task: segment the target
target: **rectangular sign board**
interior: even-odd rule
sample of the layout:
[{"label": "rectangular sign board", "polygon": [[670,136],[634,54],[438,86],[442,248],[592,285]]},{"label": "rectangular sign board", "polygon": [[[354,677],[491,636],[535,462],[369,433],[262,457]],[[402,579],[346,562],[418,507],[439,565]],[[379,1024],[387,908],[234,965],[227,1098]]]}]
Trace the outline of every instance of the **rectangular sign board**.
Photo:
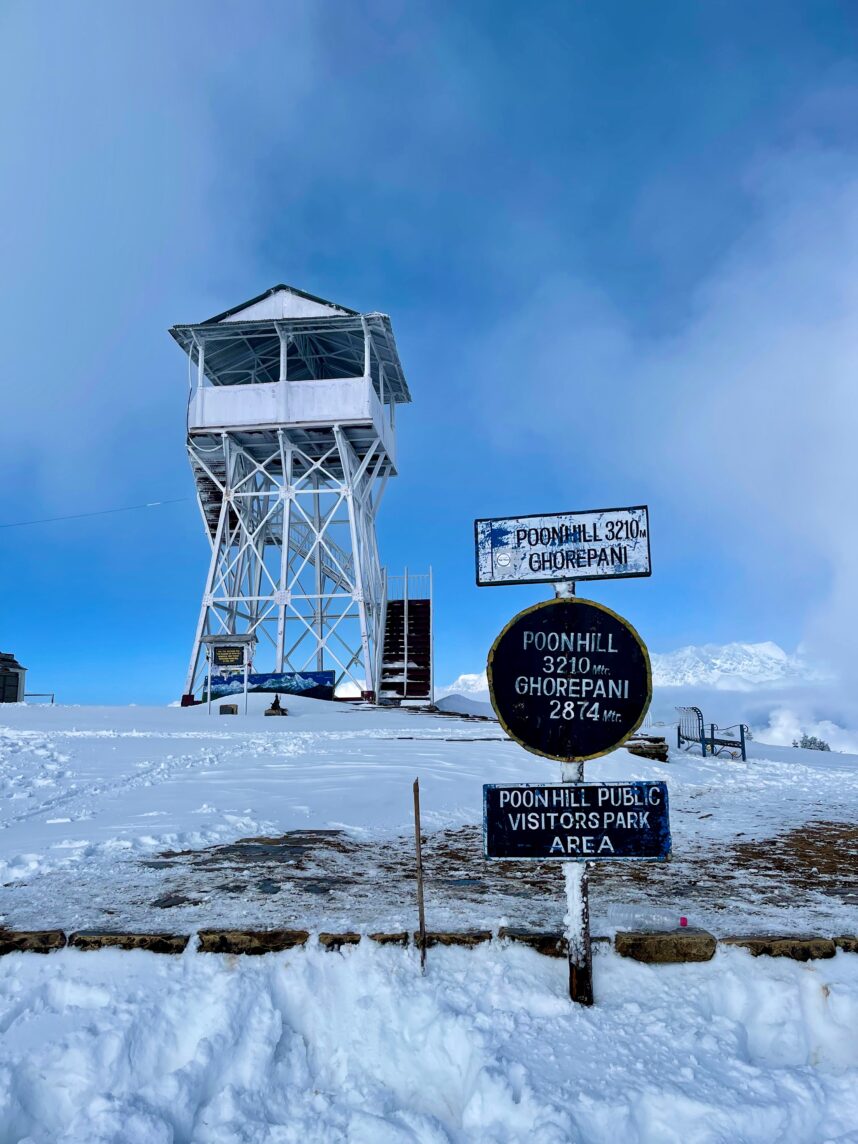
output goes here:
[{"label": "rectangular sign board", "polygon": [[667,785],[663,782],[630,781],[611,783],[568,783],[541,785],[488,784],[484,786],[484,851],[486,858],[510,860],[587,860],[667,859],[671,849]]},{"label": "rectangular sign board", "polygon": [[647,506],[628,507],[475,521],[477,586],[647,576],[651,575],[648,512]]},{"label": "rectangular sign board", "polygon": [[[333,700],[335,684],[335,671],[314,671],[312,672],[250,673],[248,677],[248,692],[279,693],[285,695],[299,695],[309,698]],[[213,674],[211,678],[211,696],[213,700],[241,693],[244,689],[243,675],[232,673]]]},{"label": "rectangular sign board", "polygon": [[214,645],[211,650],[213,666],[221,668],[227,668],[244,669],[246,645],[241,645]]}]

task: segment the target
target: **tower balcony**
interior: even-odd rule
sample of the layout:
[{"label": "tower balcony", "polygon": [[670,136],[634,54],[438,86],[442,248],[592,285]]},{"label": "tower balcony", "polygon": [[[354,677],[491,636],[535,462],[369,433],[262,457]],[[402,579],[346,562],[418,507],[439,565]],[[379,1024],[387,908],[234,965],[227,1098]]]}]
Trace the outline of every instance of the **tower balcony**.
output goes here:
[{"label": "tower balcony", "polygon": [[393,460],[395,455],[394,404],[385,405],[380,401],[371,378],[367,377],[304,380],[294,380],[234,385],[203,385],[192,390],[188,411],[188,434],[253,430],[326,427],[336,425],[370,428],[382,442],[386,453]]}]

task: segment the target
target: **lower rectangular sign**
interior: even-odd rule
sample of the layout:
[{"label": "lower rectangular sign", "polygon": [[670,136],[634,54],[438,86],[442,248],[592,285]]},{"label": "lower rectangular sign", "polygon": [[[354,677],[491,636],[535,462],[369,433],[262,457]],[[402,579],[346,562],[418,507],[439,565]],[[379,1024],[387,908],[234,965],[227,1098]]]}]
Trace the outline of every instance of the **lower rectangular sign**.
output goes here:
[{"label": "lower rectangular sign", "polygon": [[[253,673],[248,675],[248,692],[278,693],[286,695],[299,695],[309,698],[329,700],[334,699],[335,675],[334,671],[313,671],[313,672]],[[244,675],[238,672],[230,674],[211,674],[211,691],[213,700],[244,693]]]},{"label": "lower rectangular sign", "polygon": [[663,782],[632,781],[615,783],[568,783],[544,785],[512,785],[490,784],[484,786],[484,850],[486,858],[534,860],[558,859],[575,860],[666,859],[671,851],[667,785]]}]

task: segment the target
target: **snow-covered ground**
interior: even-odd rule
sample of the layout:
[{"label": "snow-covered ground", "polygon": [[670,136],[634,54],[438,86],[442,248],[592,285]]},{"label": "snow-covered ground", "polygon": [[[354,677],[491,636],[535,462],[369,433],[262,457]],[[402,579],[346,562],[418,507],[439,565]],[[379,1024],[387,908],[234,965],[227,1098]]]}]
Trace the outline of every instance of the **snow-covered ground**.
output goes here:
[{"label": "snow-covered ground", "polygon": [[[316,945],[253,959],[197,953],[194,941],[180,958],[112,950],[0,957],[0,1140],[27,1144],[296,1141],[383,1144],[459,1142],[782,1142],[858,1142],[858,956],[846,954],[804,965],[721,947],[711,963],[660,967],[629,962],[597,944],[594,969],[597,1005],[589,1012],[569,1005],[565,964],[498,941],[468,951],[432,948],[422,978],[414,950],[362,944],[333,954]],[[19,928],[151,928],[187,932],[206,926],[413,929],[411,783],[422,780],[429,928],[559,925],[564,907],[557,865],[503,869],[480,858],[479,827],[483,782],[552,780],[558,768],[509,742],[496,722],[294,699],[287,719],[209,716],[205,710],[5,706],[0,725],[0,923]],[[669,864],[617,864],[594,871],[593,930],[675,924],[680,912],[718,932],[778,929],[842,933],[858,931],[858,888],[848,840],[858,818],[858,760],[855,756],[752,745],[748,763],[673,752],[664,765],[619,752],[587,768],[590,779],[659,778],[668,782],[675,856]]]},{"label": "snow-covered ground", "polygon": [[413,950],[379,948],[369,943],[337,954],[314,948],[258,958],[233,958],[189,952],[177,958],[113,951],[7,956],[0,964],[0,1139],[31,1144],[240,1144],[254,1142],[317,1144],[512,1144],[516,1142],[610,1144],[817,1144],[858,1140],[858,957],[840,953],[833,960],[803,964],[721,949],[709,964],[648,967],[602,951],[594,959],[596,1006],[586,1011],[568,1001],[565,964],[518,947],[430,951],[424,978]]},{"label": "snow-covered ground", "polygon": [[[412,779],[421,780],[430,927],[560,925],[563,909],[557,865],[503,870],[481,858],[481,786],[487,782],[553,780],[559,769],[508,740],[497,723],[292,698],[287,719],[209,716],[204,708],[4,707],[0,734],[0,923],[21,928],[153,928],[184,932],[217,925],[290,925],[314,929],[414,928]],[[671,792],[672,862],[602,866],[594,873],[593,918],[597,933],[635,925],[674,925],[680,914],[717,932],[809,929],[833,935],[858,931],[858,886],[849,856],[858,815],[858,760],[855,756],[752,745],[748,763],[675,752],[664,765],[619,752],[586,767],[589,779],[663,778]],[[295,838],[282,836],[294,831],[339,833]]]}]

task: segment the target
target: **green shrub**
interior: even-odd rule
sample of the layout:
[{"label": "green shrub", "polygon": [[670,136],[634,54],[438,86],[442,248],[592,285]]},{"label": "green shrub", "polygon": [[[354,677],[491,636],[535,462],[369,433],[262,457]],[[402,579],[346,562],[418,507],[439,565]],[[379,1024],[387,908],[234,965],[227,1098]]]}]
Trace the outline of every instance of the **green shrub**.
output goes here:
[{"label": "green shrub", "polygon": [[830,751],[831,749],[828,743],[818,737],[802,733],[801,739],[796,739],[792,742],[793,747],[798,747],[806,749],[811,749],[823,751]]}]

